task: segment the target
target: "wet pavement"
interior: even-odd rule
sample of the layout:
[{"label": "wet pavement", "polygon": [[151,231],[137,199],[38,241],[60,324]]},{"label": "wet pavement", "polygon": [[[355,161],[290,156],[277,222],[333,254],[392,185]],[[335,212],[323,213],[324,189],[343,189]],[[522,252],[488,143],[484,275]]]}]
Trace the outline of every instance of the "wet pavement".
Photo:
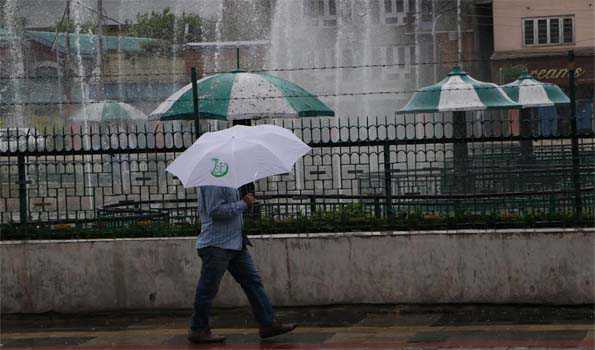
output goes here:
[{"label": "wet pavement", "polygon": [[217,333],[227,336],[227,343],[220,345],[192,345],[186,341],[188,310],[94,314],[90,315],[62,315],[49,313],[41,315],[3,315],[0,336],[1,349],[30,349],[34,348],[53,349],[199,349],[417,349],[456,348],[525,349],[529,348],[566,349],[595,349],[594,306],[559,307],[549,306],[438,305],[434,306],[406,305],[378,305],[374,306],[344,306],[277,309],[278,319],[284,322],[295,322],[301,326],[293,333],[268,340],[260,340],[248,309],[215,309],[212,325]]}]

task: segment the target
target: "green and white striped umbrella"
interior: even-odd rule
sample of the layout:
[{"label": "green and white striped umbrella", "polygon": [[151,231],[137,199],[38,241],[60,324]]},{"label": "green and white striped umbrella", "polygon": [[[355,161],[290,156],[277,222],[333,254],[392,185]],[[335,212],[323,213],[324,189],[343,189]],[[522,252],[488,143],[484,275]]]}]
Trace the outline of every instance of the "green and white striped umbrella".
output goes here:
[{"label": "green and white striped umbrella", "polygon": [[445,79],[436,84],[425,87],[414,93],[408,103],[397,113],[434,112],[465,111],[471,111],[510,108],[518,108],[521,106],[515,102],[496,84],[478,81],[473,78],[456,66],[448,75]]},{"label": "green and white striped umbrella", "polygon": [[147,120],[146,114],[132,106],[128,104],[121,102],[107,100],[98,102],[91,101],[72,115],[71,120],[76,121],[105,122],[110,122],[134,120]]},{"label": "green and white striped umbrella", "polygon": [[[197,81],[200,118],[224,120],[236,120],[275,117],[284,117],[289,118],[319,116],[334,116],[334,112],[324,103],[315,96],[297,85],[277,77],[262,73],[235,72],[223,73],[206,77]],[[168,98],[151,113],[149,118],[163,120],[194,119],[192,89],[192,84],[188,84]]]},{"label": "green and white striped umbrella", "polygon": [[547,83],[536,80],[532,76],[525,72],[516,81],[502,86],[505,92],[515,101],[522,105],[522,108],[545,107],[563,104],[570,104],[570,99],[556,84]]}]

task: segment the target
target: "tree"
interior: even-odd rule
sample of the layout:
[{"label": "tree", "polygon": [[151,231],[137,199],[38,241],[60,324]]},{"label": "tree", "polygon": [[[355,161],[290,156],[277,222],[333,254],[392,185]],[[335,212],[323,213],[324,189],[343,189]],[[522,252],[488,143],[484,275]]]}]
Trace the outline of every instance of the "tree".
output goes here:
[{"label": "tree", "polygon": [[154,38],[159,40],[155,47],[162,49],[170,49],[172,45],[181,45],[191,41],[199,41],[203,40],[204,34],[211,23],[197,15],[183,13],[178,16],[171,12],[170,8],[166,8],[161,13],[154,11],[143,14],[137,14],[135,23],[130,26],[129,34],[133,36]]},{"label": "tree", "polygon": [[[52,32],[64,33],[65,32],[72,33],[76,32],[76,24],[74,20],[70,19],[62,19],[56,23],[56,25],[51,28]],[[96,26],[95,22],[89,22],[85,23],[82,23],[80,27],[80,32],[86,34],[94,34]]]}]

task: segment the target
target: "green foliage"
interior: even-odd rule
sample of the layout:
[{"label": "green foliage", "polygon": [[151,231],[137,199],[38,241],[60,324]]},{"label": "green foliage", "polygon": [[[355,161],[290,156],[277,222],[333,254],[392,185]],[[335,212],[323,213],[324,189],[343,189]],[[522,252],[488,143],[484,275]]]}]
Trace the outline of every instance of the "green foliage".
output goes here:
[{"label": "green foliage", "polygon": [[[138,13],[135,20],[122,35],[150,38],[156,39],[156,41],[146,44],[145,50],[154,51],[170,52],[173,45],[181,45],[191,41],[202,41],[205,35],[203,31],[207,31],[214,26],[214,22],[203,19],[197,15],[183,13],[179,15],[174,14],[169,7],[161,12],[153,11],[146,13]],[[57,22],[51,31],[66,32],[76,32],[76,27],[75,22],[71,19],[64,19]],[[86,34],[94,34],[96,27],[96,22],[89,22],[81,25],[80,32]]]},{"label": "green foliage", "polygon": [[201,41],[203,38],[203,27],[209,24],[205,20],[200,18],[200,16],[183,13],[177,17],[169,8],[167,8],[160,12],[153,11],[149,13],[137,14],[135,23],[130,26],[128,34],[132,36],[153,38],[159,40],[147,49],[169,50],[172,45],[180,45],[192,41]]},{"label": "green foliage", "polygon": [[[247,219],[245,230],[248,235],[275,234],[352,232],[457,229],[531,228],[538,227],[592,227],[595,223],[592,215],[587,215],[576,221],[572,213],[550,213],[534,211],[523,214],[497,213],[479,215],[461,211],[445,217],[435,213],[410,212],[397,214],[393,218],[377,217],[364,210],[363,206],[355,204],[345,206],[337,210],[329,211],[318,211],[308,216],[299,216],[282,219],[263,218],[256,220]],[[89,227],[77,227],[67,224],[41,227],[20,225],[0,225],[0,240],[52,239],[87,239],[110,238],[159,237],[174,237],[193,236],[197,234],[198,225],[156,223],[144,219],[128,226],[110,227],[109,222],[101,222]]]},{"label": "green foliage", "polygon": [[194,235],[196,229],[193,225],[145,224],[138,223],[123,227],[106,227],[100,224],[90,227],[81,228],[68,225],[46,226],[8,225],[3,225],[0,231],[2,240],[52,239],[91,239],[114,238],[155,237],[167,237],[190,236]]},{"label": "green foliage", "polygon": [[[71,19],[64,19],[57,22],[55,26],[50,29],[53,32],[65,33],[64,32],[72,33],[76,32],[77,28],[75,21]],[[80,25],[80,34],[94,34],[96,27],[96,22],[88,22]]]}]

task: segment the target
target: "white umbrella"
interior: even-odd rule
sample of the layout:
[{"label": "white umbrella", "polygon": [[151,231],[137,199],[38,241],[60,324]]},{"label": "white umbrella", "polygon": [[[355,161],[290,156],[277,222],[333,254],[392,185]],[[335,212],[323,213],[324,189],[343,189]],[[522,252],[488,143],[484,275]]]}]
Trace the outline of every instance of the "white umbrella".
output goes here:
[{"label": "white umbrella", "polygon": [[289,130],[273,125],[262,125],[251,127],[238,125],[221,131],[205,133],[191,146],[172,162],[166,170],[176,176],[182,183],[185,188],[209,185],[227,187],[238,188],[243,185],[270,176],[290,172],[297,160],[312,149],[304,143]]}]

